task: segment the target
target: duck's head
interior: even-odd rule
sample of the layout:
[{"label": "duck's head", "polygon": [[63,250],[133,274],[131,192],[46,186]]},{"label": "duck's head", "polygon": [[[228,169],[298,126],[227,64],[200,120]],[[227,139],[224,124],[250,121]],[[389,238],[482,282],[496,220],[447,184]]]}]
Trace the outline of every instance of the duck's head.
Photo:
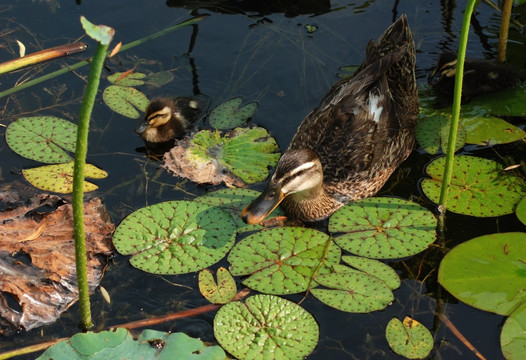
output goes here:
[{"label": "duck's head", "polygon": [[318,157],[313,151],[305,149],[299,149],[297,150],[287,150],[279,161],[275,171],[262,194],[253,201],[242,211],[241,216],[244,222],[250,224],[256,224],[264,220],[281,202],[286,197],[294,194],[298,202],[303,198],[309,198],[321,188],[323,181],[323,174],[321,162]]},{"label": "duck's head", "polygon": [[175,99],[167,98],[160,98],[152,100],[146,109],[144,121],[136,128],[135,132],[141,136],[146,141],[152,143],[163,143],[183,136],[188,128],[197,118],[200,111],[198,102],[189,98],[180,97]]}]

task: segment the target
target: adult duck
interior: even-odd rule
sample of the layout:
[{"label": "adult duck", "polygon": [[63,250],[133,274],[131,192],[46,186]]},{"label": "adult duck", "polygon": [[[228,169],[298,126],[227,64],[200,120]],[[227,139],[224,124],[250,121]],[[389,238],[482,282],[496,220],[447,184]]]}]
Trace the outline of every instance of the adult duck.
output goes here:
[{"label": "adult duck", "polygon": [[279,161],[275,171],[263,193],[243,210],[241,216],[246,223],[253,224],[261,222],[280,202],[290,217],[310,222],[325,219],[347,202],[371,196],[378,192],[390,176],[412,151],[414,144],[414,129],[417,121],[418,109],[417,85],[415,75],[415,50],[413,38],[404,14],[380,36],[377,42],[370,41],[367,46],[365,60],[351,78],[342,80],[334,85],[316,108],[302,121],[289,146]]}]

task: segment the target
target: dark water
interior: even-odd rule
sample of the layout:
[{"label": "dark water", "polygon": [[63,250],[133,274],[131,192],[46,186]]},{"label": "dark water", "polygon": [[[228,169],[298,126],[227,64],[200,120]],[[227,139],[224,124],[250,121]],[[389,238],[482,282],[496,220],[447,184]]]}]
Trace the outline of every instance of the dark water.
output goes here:
[{"label": "dark water", "polygon": [[[83,15],[94,23],[112,26],[116,31],[115,42],[126,43],[166,28],[197,14],[211,15],[194,27],[187,27],[122,53],[107,64],[106,74],[133,68],[143,72],[172,71],[176,79],[162,88],[140,87],[147,96],[207,94],[214,106],[234,96],[242,96],[248,101],[259,100],[259,107],[253,122],[270,130],[283,151],[303,117],[317,104],[337,77],[340,66],[361,63],[367,40],[378,37],[399,14],[406,13],[415,36],[419,82],[423,83],[438,54],[446,49],[455,51],[465,2],[447,9],[440,1],[372,1],[356,2],[303,1],[293,7],[286,2],[226,1],[207,2],[210,8],[201,8],[190,1],[82,1],[2,1],[0,8],[0,62],[16,56],[16,39],[22,41],[30,52],[76,40],[83,35],[78,16]],[[444,313],[487,359],[501,359],[499,340],[502,317],[479,311],[457,302],[435,283],[441,254],[432,250],[402,262],[392,263],[404,280],[401,288],[395,292],[396,302],[386,310],[369,314],[348,314],[331,309],[309,297],[302,305],[315,316],[320,326],[320,343],[309,359],[393,359],[400,358],[389,350],[384,333],[387,322],[393,317],[412,316],[432,330],[435,340],[434,359],[476,359],[474,355],[434,316],[435,312]],[[135,150],[143,143],[133,132],[137,122],[114,113],[98,98],[93,114],[88,161],[108,171],[108,179],[96,181],[109,213],[117,224],[128,214],[143,206],[167,200],[190,198],[216,188],[196,186],[190,183],[178,184],[179,180],[158,169],[159,165]],[[160,276],[147,274],[130,267],[127,257],[117,255],[108,268],[102,284],[112,296],[111,306],[104,302],[98,292],[92,297],[94,318],[98,328],[173,312],[206,304],[196,289],[196,275]],[[74,74],[67,74],[0,100],[0,124],[7,125],[20,116],[53,115],[76,121],[88,69],[83,67]],[[523,230],[512,215],[491,220],[452,215],[448,219],[447,245],[451,246],[479,235],[495,232]],[[485,4],[477,10],[470,37],[467,56],[480,58],[494,55],[500,17]],[[53,325],[0,340],[0,351],[71,335],[77,331],[78,307],[74,306]],[[432,157],[415,151],[380,194],[420,199],[418,184],[424,166]],[[19,169],[33,167],[37,164],[13,154],[2,139],[0,143],[0,182],[6,184],[23,180]],[[90,56],[94,50],[93,41],[81,39],[91,46],[87,53],[46,64],[33,70],[0,76],[0,90],[7,89],[22,78],[41,75]],[[161,331],[180,331],[213,342],[212,314],[158,326]],[[524,68],[524,38],[512,31],[509,60]],[[319,29],[311,35],[306,32],[304,25],[316,25]],[[478,155],[495,156],[495,151],[490,150]]]}]

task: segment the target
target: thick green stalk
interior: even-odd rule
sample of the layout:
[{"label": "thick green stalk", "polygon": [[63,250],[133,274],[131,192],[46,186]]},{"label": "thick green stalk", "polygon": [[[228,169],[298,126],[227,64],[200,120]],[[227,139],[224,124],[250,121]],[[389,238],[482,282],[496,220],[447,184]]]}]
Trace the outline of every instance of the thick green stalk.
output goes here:
[{"label": "thick green stalk", "polygon": [[456,69],[454,95],[452,110],[452,117],[449,130],[448,143],[446,154],[446,161],[440,195],[439,204],[440,215],[439,220],[439,229],[443,230],[444,218],[447,206],[447,200],[450,182],[451,182],[454,163],[454,157],[461,103],[462,88],[465,56],[466,52],[471,17],[476,1],[477,0],[468,0],[464,14],[463,22],[459,44]]},{"label": "thick green stalk", "polygon": [[[61,69],[45,75],[23,83],[23,84],[16,86],[0,92],[0,98],[4,97],[43,82],[84,66],[91,62],[85,60],[71,65],[69,65]],[[185,21],[174,26],[170,27],[127,44],[123,45],[119,52],[127,50],[150,40],[167,34],[182,27],[193,24],[200,21],[207,16],[200,16],[198,17],[192,18]]]},{"label": "thick green stalk", "polygon": [[89,124],[92,111],[99,85],[101,73],[108,47],[99,43],[96,50],[92,63],[84,96],[79,115],[75,156],[73,184],[73,205],[76,266],[82,327],[86,330],[92,327],[92,323],[90,307],[88,279],[87,274],[87,260],[83,212],[84,211],[83,202],[84,174],[84,170],[87,151]]}]

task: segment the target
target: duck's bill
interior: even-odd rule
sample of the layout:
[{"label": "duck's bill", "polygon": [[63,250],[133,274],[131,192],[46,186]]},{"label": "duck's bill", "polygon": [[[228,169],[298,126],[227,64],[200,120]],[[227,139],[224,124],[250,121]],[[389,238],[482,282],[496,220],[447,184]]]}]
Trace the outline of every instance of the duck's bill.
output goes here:
[{"label": "duck's bill", "polygon": [[253,201],[242,211],[241,216],[243,221],[248,224],[257,224],[263,221],[281,202],[285,196],[282,192],[268,185],[266,190],[258,197]]},{"label": "duck's bill", "polygon": [[148,128],[149,124],[146,120],[145,122],[141,123],[135,130],[136,135],[137,134],[141,134]]}]

